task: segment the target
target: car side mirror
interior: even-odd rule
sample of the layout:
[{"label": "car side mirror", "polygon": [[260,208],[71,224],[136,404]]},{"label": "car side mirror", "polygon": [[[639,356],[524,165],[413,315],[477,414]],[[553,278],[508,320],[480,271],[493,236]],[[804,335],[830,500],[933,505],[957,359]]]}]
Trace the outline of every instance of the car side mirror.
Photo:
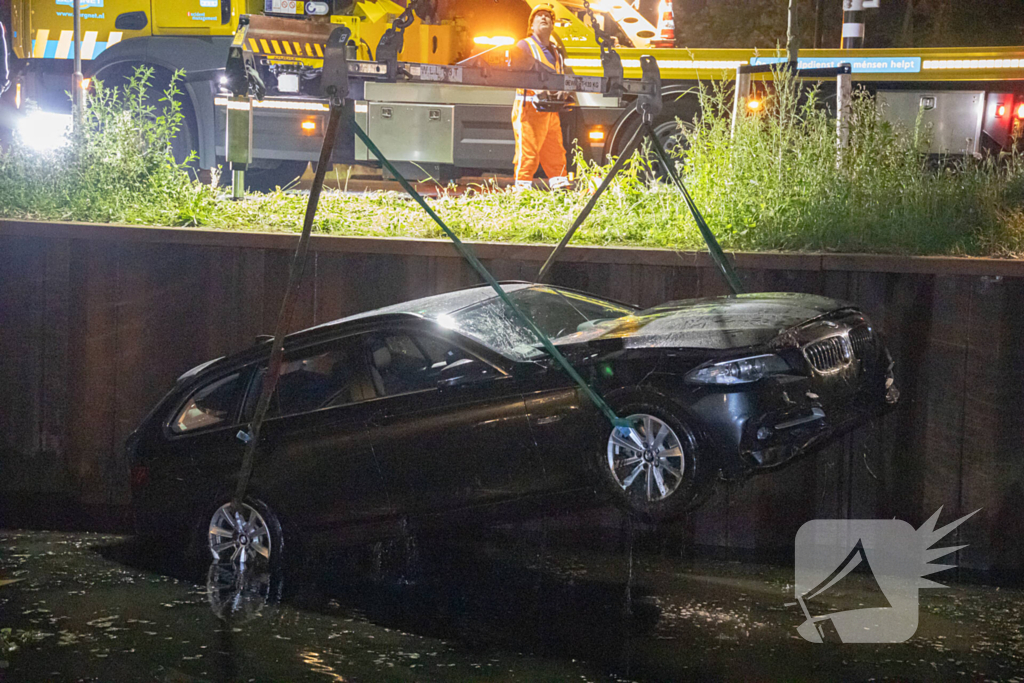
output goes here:
[{"label": "car side mirror", "polygon": [[449,364],[442,369],[437,384],[439,388],[448,388],[492,380],[497,373],[493,367],[479,360],[471,358],[463,358]]}]

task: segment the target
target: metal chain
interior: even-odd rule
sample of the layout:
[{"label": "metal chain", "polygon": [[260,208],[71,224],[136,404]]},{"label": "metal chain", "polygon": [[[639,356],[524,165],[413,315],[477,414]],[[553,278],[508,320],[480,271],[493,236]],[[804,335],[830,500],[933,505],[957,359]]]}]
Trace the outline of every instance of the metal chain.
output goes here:
[{"label": "metal chain", "polygon": [[611,36],[604,31],[599,24],[588,0],[584,0],[583,5],[586,13],[591,22],[591,27],[594,32],[596,41],[602,53],[613,49]]}]

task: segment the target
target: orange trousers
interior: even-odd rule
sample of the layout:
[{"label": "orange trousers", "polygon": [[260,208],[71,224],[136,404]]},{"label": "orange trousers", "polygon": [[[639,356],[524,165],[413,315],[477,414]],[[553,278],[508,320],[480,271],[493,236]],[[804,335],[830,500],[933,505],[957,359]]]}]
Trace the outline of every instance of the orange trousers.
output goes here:
[{"label": "orange trousers", "polygon": [[566,176],[567,172],[566,155],[562,140],[562,132],[558,112],[538,112],[531,102],[517,102],[514,107],[512,120],[515,137],[515,176],[517,181],[531,182],[539,166],[542,166],[553,187],[562,182],[567,183]]}]

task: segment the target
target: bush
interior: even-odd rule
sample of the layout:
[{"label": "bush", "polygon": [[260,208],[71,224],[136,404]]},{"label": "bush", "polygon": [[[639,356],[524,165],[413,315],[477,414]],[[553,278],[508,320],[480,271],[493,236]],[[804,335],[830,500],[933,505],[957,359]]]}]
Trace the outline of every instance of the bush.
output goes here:
[{"label": "bush", "polygon": [[138,222],[175,225],[195,225],[205,221],[214,203],[215,195],[208,187],[192,182],[186,163],[176,164],[170,149],[171,141],[183,123],[181,103],[175,99],[180,93],[177,87],[183,72],[175,73],[158,106],[149,104],[147,97],[153,76],[152,68],[138,67],[123,89],[106,87],[96,80],[80,128],[67,136],[66,144],[51,152],[39,152],[17,144],[0,152],[0,211],[3,215],[79,221],[112,222]]},{"label": "bush", "polygon": [[[823,90],[804,91],[788,73],[777,73],[774,90],[760,113],[744,115],[732,131],[730,82],[701,90],[703,115],[687,133],[688,151],[677,155],[677,168],[723,247],[730,250],[789,250],[1014,256],[1024,252],[1024,163],[1017,152],[980,159],[935,160],[923,153],[928,132],[919,125],[908,131],[888,124],[872,97],[857,92],[851,113],[849,148],[836,148],[836,124],[822,106]],[[221,201],[216,191],[193,180],[187,166],[173,162],[170,141],[182,123],[176,75],[157,109],[145,97],[153,72],[138,69],[122,93],[97,83],[80,135],[53,154],[41,155],[16,146],[0,152],[0,216],[267,230],[299,231],[306,203],[305,194],[279,191],[250,197],[244,202]],[[446,193],[431,202],[437,211],[463,239],[552,243],[559,240],[610,167],[586,163],[576,151],[580,190],[560,193],[498,191],[492,186],[477,187],[460,196]],[[648,150],[640,150],[631,158],[572,241],[577,244],[634,245],[680,249],[704,249],[703,241],[680,194],[673,186],[656,181]],[[359,195],[327,191],[322,196],[315,229],[326,233],[375,236],[444,237],[423,211],[401,193],[383,192]]]},{"label": "bush", "polygon": [[[727,116],[704,116],[689,137],[690,147],[684,161],[684,175],[694,197],[723,243],[733,249],[823,250],[925,254],[1008,254],[1019,250],[1021,167],[1019,155],[1012,153],[978,159],[960,157],[937,160],[924,153],[929,132],[918,123],[912,131],[887,123],[877,102],[864,91],[855,93],[849,125],[849,147],[840,151],[836,144],[836,122],[821,105],[821,90],[802,95],[795,79],[788,74],[776,74],[775,88],[761,113],[743,116],[733,132]],[[723,88],[703,92],[704,110],[720,113],[732,99]]]}]

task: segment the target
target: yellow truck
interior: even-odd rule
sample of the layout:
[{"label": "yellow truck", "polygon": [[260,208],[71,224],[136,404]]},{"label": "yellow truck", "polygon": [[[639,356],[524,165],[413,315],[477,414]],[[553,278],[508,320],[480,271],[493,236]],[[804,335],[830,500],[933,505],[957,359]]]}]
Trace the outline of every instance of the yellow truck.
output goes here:
[{"label": "yellow truck", "polygon": [[[184,69],[185,126],[175,143],[176,156],[196,149],[200,169],[224,162],[227,96],[223,80],[228,47],[252,17],[272,17],[281,30],[266,32],[246,45],[268,86],[268,98],[254,104],[252,177],[262,170],[266,181],[287,180],[318,156],[327,106],[302,94],[303,84],[317,78],[323,55],[323,39],[301,40],[305,28],[326,23],[350,27],[352,59],[373,60],[382,34],[405,8],[392,0],[81,0],[83,70],[86,76],[120,84],[139,64],[155,69],[154,91],[160,92],[175,69]],[[1013,121],[1024,116],[1024,47],[1003,48],[863,50],[801,50],[799,66],[812,68],[852,63],[854,81],[885,98],[891,116],[912,123],[920,110],[933,128],[933,152],[972,153],[1009,144]],[[384,152],[412,176],[443,178],[469,173],[511,170],[514,145],[509,117],[514,91],[458,85],[367,81],[359,98],[349,104]],[[734,78],[738,67],[786,60],[775,50],[687,49],[658,47],[658,29],[626,0],[595,0],[592,4],[598,23],[615,38],[627,78],[640,78],[639,56],[653,54],[661,67],[665,107],[655,126],[666,144],[678,136],[677,117],[686,123],[700,112],[693,88],[700,82]],[[9,33],[15,55],[13,96],[20,109],[68,114],[72,64],[72,0],[12,0]],[[406,31],[401,61],[449,66],[485,50],[503,50],[525,35],[529,8],[541,0],[432,0]],[[618,152],[639,120],[631,98],[583,94],[565,126],[568,142],[579,141],[586,152],[600,161]],[[556,0],[556,34],[565,46],[568,65],[579,75],[602,75],[597,45],[582,0]],[[343,130],[335,160],[348,163],[372,161],[350,132]]]}]

